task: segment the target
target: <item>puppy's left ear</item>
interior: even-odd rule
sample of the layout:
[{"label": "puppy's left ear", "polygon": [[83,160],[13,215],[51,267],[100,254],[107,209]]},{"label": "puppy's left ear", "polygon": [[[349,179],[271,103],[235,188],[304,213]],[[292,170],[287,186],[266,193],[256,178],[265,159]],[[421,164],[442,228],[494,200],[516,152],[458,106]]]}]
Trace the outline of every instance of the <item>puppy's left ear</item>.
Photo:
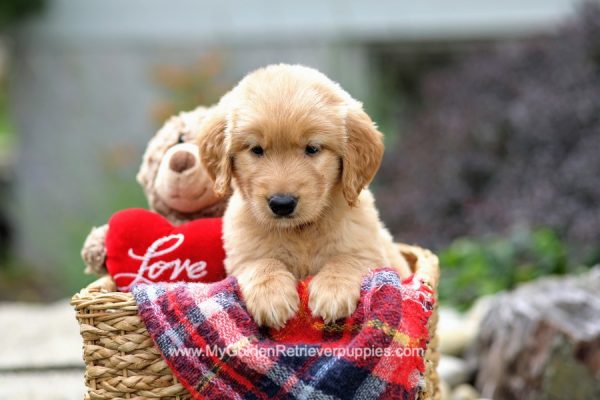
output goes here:
[{"label": "puppy's left ear", "polygon": [[219,196],[223,196],[229,192],[232,173],[231,162],[230,158],[227,154],[225,140],[226,117],[224,112],[218,105],[208,112],[206,117],[200,126],[200,130],[197,137],[197,143],[199,147],[200,154],[200,158],[205,169],[208,173],[214,183],[214,191]]},{"label": "puppy's left ear", "polygon": [[343,195],[350,206],[356,205],[358,197],[363,189],[371,182],[381,163],[384,149],[383,142],[383,135],[377,128],[375,124],[364,111],[359,103],[350,106],[347,113],[346,121],[347,141],[345,145],[345,150],[343,155],[342,184]]}]

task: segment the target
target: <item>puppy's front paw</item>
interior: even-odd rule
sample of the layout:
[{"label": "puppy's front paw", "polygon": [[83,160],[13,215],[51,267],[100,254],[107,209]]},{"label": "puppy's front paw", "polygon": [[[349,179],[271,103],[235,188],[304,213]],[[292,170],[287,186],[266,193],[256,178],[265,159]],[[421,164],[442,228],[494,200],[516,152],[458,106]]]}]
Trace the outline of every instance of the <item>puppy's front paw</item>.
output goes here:
[{"label": "puppy's front paw", "polygon": [[344,277],[321,273],[316,275],[311,281],[309,285],[309,306],[313,315],[322,317],[326,323],[332,322],[349,316],[355,311],[360,294],[360,282]]},{"label": "puppy's front paw", "polygon": [[258,325],[279,328],[283,327],[288,320],[295,315],[299,307],[299,299],[296,287],[296,280],[292,274],[286,271],[267,276],[256,277],[240,285],[246,304],[248,310]]}]

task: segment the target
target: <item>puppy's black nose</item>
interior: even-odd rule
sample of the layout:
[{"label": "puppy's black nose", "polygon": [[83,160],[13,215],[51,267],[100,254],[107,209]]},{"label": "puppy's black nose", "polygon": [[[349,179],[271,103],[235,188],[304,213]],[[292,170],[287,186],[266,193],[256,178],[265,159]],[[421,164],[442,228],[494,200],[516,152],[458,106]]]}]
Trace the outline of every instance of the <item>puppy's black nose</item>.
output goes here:
[{"label": "puppy's black nose", "polygon": [[268,199],[269,206],[273,213],[279,216],[288,216],[293,213],[297,204],[297,198],[293,196],[282,194],[275,194]]}]

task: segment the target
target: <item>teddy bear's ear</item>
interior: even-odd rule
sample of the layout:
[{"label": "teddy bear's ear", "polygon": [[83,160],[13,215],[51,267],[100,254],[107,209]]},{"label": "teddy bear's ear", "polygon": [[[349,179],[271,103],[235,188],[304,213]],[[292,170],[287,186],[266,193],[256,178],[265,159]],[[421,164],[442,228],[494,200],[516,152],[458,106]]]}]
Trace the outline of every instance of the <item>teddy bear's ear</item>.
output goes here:
[{"label": "teddy bear's ear", "polygon": [[201,161],[205,169],[213,181],[215,193],[220,196],[223,196],[229,192],[231,180],[232,170],[230,157],[226,153],[225,142],[226,114],[218,105],[208,112],[197,133],[197,141],[199,148]]}]

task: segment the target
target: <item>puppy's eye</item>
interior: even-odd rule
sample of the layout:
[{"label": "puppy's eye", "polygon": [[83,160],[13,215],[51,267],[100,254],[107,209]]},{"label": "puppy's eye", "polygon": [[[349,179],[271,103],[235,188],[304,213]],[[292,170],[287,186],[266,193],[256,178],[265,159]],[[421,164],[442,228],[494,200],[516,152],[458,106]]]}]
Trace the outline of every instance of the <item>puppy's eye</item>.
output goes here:
[{"label": "puppy's eye", "polygon": [[178,137],[178,139],[177,143],[180,144],[184,143],[184,134],[182,133],[180,133]]},{"label": "puppy's eye", "polygon": [[254,146],[252,147],[251,147],[250,151],[254,154],[258,156],[260,156],[264,155],[264,149],[260,146]]},{"label": "puppy's eye", "polygon": [[307,145],[305,148],[305,154],[313,156],[311,155],[313,155],[317,154],[320,150],[320,148],[316,146],[312,145]]}]

